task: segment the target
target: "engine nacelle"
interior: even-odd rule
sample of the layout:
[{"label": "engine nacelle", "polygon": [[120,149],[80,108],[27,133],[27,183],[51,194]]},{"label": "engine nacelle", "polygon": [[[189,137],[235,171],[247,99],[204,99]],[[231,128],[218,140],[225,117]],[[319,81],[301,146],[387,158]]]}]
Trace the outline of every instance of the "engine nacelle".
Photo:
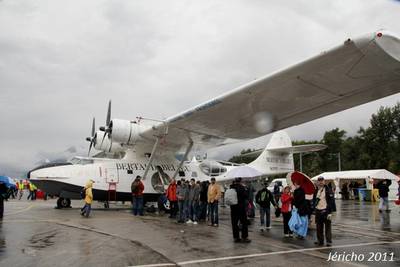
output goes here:
[{"label": "engine nacelle", "polygon": [[110,123],[110,127],[111,131],[110,130],[112,141],[115,142],[122,144],[131,145],[137,144],[136,143],[143,138],[139,135],[144,131],[149,128],[148,127],[126,120],[117,119],[113,119]]},{"label": "engine nacelle", "polygon": [[111,142],[107,135],[104,137],[104,141],[103,139],[104,133],[103,131],[97,131],[95,134],[94,139],[95,137],[94,144],[94,149],[107,152],[119,152],[124,151],[124,150],[120,143],[116,142]]}]

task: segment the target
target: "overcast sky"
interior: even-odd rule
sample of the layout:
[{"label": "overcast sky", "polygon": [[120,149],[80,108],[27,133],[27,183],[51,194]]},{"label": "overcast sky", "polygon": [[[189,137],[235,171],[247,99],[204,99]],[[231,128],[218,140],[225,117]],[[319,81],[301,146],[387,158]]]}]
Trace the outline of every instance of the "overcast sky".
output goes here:
[{"label": "overcast sky", "polygon": [[[288,67],[341,43],[349,37],[354,37],[383,28],[400,35],[400,2],[391,0],[295,1],[236,1],[232,0],[218,1],[99,1],[35,1],[1,0],[0,6],[0,102],[2,109],[0,117],[1,133],[0,173],[23,171],[33,167],[37,162],[47,157],[55,157],[73,145],[81,154],[89,144],[83,139],[90,134],[92,116],[96,116],[98,126],[105,121],[107,103],[110,98],[113,102],[113,117],[131,119],[141,116],[156,118],[165,118],[271,72]],[[333,116],[290,129],[289,133],[295,139],[320,139],[324,131],[339,127],[353,135],[360,126],[367,126],[371,115],[382,105],[393,106],[399,99],[399,94]],[[225,158],[243,147],[258,147],[266,144],[267,137],[213,153]]]}]

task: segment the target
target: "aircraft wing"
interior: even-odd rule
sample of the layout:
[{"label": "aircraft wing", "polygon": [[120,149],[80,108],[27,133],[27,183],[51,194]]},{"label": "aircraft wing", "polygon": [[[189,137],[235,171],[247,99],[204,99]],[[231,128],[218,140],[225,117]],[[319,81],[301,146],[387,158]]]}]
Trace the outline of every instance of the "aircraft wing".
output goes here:
[{"label": "aircraft wing", "polygon": [[400,92],[400,40],[392,34],[385,32],[375,32],[353,40],[348,39],[341,45],[298,64],[249,83],[167,119],[165,124],[161,124],[143,133],[144,137],[154,136],[155,131],[162,133],[168,124],[167,146],[183,146],[191,140],[196,143],[208,145],[222,145],[233,140],[255,138],[274,131],[300,124],[390,95]]}]

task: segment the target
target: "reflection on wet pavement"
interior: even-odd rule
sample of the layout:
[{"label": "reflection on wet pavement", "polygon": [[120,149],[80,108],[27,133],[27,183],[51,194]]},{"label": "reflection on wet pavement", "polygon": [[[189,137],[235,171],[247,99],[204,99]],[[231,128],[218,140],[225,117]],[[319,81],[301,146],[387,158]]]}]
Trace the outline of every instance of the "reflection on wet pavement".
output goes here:
[{"label": "reflection on wet pavement", "polygon": [[[210,227],[204,224],[194,225],[178,224],[164,215],[150,214],[143,217],[135,217],[130,214],[128,209],[121,208],[108,210],[94,209],[92,217],[88,219],[80,217],[78,208],[59,210],[52,209],[55,203],[38,201],[32,206],[31,202],[9,201],[6,205],[5,219],[0,224],[0,266],[124,266],[158,264],[166,264],[186,266],[230,266],[234,265],[249,266],[321,266],[328,265],[327,258],[333,253],[345,253],[352,252],[365,255],[372,253],[394,253],[393,261],[334,262],[334,266],[375,266],[379,265],[392,266],[400,266],[400,220],[399,209],[392,205],[392,213],[379,213],[376,204],[351,201],[337,201],[338,212],[334,215],[333,228],[333,248],[319,248],[314,246],[315,230],[311,229],[305,241],[283,237],[281,218],[272,218],[272,230],[262,233],[258,231],[258,216],[253,220],[249,230],[252,244],[237,244],[232,242],[229,208],[220,208],[220,228]],[[74,207],[79,207],[81,202],[73,202]]]}]

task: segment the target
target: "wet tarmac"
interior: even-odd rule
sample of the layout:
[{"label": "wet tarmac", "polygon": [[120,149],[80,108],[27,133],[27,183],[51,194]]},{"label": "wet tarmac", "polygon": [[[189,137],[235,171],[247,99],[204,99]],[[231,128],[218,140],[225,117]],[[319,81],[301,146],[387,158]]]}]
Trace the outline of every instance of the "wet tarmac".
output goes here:
[{"label": "wet tarmac", "polygon": [[380,214],[376,204],[354,201],[337,201],[338,211],[333,220],[333,247],[316,247],[314,243],[316,234],[314,229],[310,230],[306,240],[301,240],[283,237],[283,226],[280,218],[273,218],[271,231],[263,232],[258,231],[258,215],[250,227],[249,237],[253,241],[249,244],[233,243],[230,222],[230,209],[220,207],[220,227],[210,227],[203,223],[196,225],[177,224],[175,220],[170,219],[165,215],[151,214],[141,217],[132,216],[127,205],[112,205],[109,210],[101,209],[102,205],[95,203],[91,218],[84,218],[79,215],[81,201],[72,201],[73,208],[61,210],[54,209],[55,200],[38,200],[34,202],[11,200],[5,203],[5,216],[0,225],[0,266],[169,266],[297,266],[400,266],[400,208],[391,204],[392,212]]}]

